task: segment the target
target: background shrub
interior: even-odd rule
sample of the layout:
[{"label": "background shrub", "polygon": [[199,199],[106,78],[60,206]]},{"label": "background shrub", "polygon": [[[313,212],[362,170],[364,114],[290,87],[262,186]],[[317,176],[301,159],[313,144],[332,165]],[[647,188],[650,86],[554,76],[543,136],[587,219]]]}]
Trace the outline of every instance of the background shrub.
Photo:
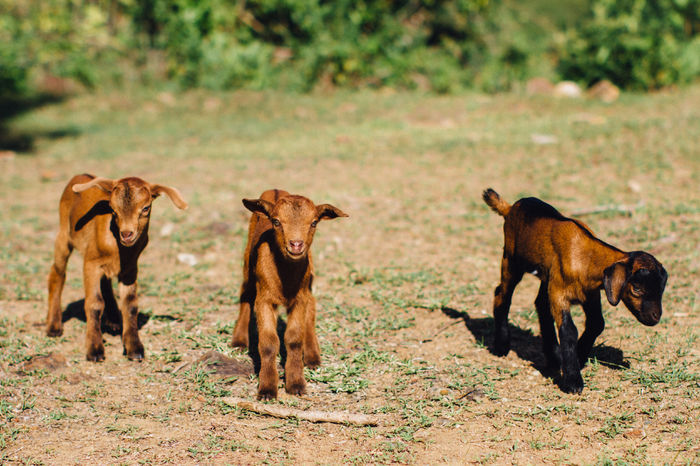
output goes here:
[{"label": "background shrub", "polygon": [[27,92],[42,74],[74,78],[88,88],[136,76],[147,82],[171,81],[183,87],[232,88],[276,88],[307,91],[320,84],[346,87],[391,86],[446,92],[473,86],[492,92],[507,90],[534,75],[571,79],[587,84],[606,78],[626,88],[646,89],[687,82],[700,75],[698,32],[700,25],[700,0],[531,0],[527,2],[512,0],[41,0],[0,0],[0,95]]},{"label": "background shrub", "polygon": [[690,81],[699,75],[697,35],[700,30],[700,0],[593,0],[590,16],[580,29],[571,34],[563,49],[559,62],[559,70],[565,78],[578,80],[591,84],[602,79],[608,79],[620,86],[633,89],[650,89]]}]

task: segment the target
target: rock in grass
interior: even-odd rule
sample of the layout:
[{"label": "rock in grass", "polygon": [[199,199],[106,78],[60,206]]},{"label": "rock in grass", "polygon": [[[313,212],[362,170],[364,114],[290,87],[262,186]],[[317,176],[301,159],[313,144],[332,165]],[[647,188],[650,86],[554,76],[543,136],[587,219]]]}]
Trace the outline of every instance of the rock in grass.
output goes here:
[{"label": "rock in grass", "polygon": [[590,98],[599,100],[605,103],[611,103],[617,100],[620,94],[620,89],[614,84],[608,80],[601,80],[587,90],[587,96]]},{"label": "rock in grass", "polygon": [[194,254],[186,253],[181,253],[177,255],[177,260],[182,263],[190,266],[194,266],[199,262]]},{"label": "rock in grass", "polygon": [[224,355],[214,350],[210,350],[202,355],[195,361],[183,364],[174,370],[175,373],[183,370],[187,370],[193,366],[197,365],[206,366],[207,370],[213,371],[218,376],[226,377],[235,376],[248,376],[253,374],[253,367],[250,361],[242,362]]},{"label": "rock in grass", "polygon": [[46,370],[51,372],[68,367],[67,358],[62,354],[53,352],[46,355],[34,356],[29,360],[25,362],[19,372],[25,373],[37,370]]},{"label": "rock in grass", "polygon": [[554,89],[553,95],[557,97],[566,98],[580,98],[582,95],[582,91],[579,85],[572,81],[563,81],[558,83],[557,83]]}]

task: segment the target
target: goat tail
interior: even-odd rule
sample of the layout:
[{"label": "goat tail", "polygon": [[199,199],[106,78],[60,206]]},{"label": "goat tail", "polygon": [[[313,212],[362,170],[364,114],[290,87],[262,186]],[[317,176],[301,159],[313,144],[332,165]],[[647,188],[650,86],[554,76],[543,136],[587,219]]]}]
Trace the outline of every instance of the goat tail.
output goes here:
[{"label": "goat tail", "polygon": [[489,188],[483,191],[482,197],[484,201],[492,210],[500,215],[505,217],[509,212],[511,208],[511,205],[500,197],[499,194],[492,189]]}]

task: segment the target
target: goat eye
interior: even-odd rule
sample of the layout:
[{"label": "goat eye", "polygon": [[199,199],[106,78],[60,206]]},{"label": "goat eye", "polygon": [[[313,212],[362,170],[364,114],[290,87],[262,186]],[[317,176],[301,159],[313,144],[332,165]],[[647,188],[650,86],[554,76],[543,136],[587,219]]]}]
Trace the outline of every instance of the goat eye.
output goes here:
[{"label": "goat eye", "polygon": [[318,221],[316,220],[311,223],[311,227],[315,228],[317,225]]},{"label": "goat eye", "polygon": [[142,214],[144,215],[148,214],[150,210],[150,206],[147,206],[142,209]]},{"label": "goat eye", "polygon": [[279,227],[281,223],[280,222],[278,219],[274,218],[271,220],[274,226]]},{"label": "goat eye", "polygon": [[639,295],[643,294],[643,290],[635,285],[632,285],[632,293],[636,295]]}]

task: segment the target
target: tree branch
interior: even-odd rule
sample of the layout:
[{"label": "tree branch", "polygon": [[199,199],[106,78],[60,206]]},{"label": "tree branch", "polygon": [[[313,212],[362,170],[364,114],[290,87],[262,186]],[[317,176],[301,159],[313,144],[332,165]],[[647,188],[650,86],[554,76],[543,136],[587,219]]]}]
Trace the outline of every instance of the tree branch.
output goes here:
[{"label": "tree branch", "polygon": [[237,407],[241,409],[279,418],[295,418],[311,422],[324,422],[342,424],[348,424],[362,426],[377,426],[379,422],[378,417],[361,414],[338,412],[329,412],[297,409],[260,403],[234,397],[225,397],[221,400],[228,405]]}]

